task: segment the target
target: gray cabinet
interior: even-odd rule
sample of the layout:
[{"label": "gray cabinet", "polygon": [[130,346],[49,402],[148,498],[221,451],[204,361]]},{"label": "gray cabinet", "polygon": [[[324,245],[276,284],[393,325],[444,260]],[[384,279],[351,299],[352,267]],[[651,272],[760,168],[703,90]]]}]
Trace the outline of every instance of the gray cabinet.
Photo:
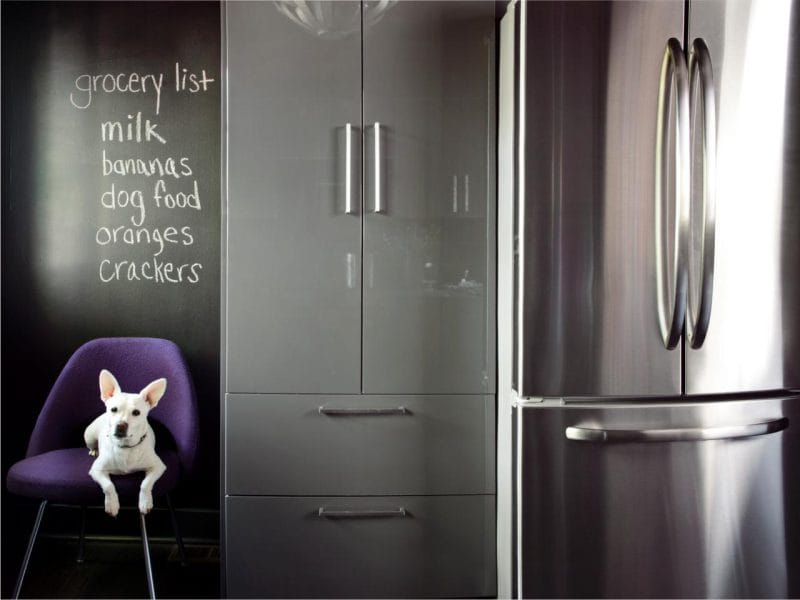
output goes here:
[{"label": "gray cabinet", "polygon": [[233,597],[319,598],[396,597],[493,597],[495,593],[495,496],[471,496],[333,497],[234,497],[226,499],[228,551],[228,596]]},{"label": "gray cabinet", "polygon": [[494,396],[413,396],[251,395],[228,395],[226,399],[226,420],[229,434],[226,439],[226,488],[229,495],[352,495],[490,494],[495,492],[494,429]]},{"label": "gray cabinet", "polygon": [[226,589],[231,597],[490,596],[495,594],[495,365],[494,2],[307,3],[225,2],[227,88],[223,464]]},{"label": "gray cabinet", "polygon": [[[366,21],[363,40],[360,31],[328,36],[308,32],[281,14],[272,3],[234,2],[226,4],[228,96],[227,198],[227,391],[235,393],[493,393],[495,384],[494,299],[495,228],[494,147],[494,5],[490,2],[404,2],[392,5],[376,23]],[[334,13],[358,10],[358,3],[341,2],[327,8]]]},{"label": "gray cabinet", "polygon": [[494,239],[495,233],[494,172],[495,82],[494,5],[489,2],[402,2],[392,7],[378,23],[364,29],[364,63],[363,97],[365,144],[363,343],[363,392],[368,393],[485,393],[494,391]]},{"label": "gray cabinet", "polygon": [[227,4],[227,253],[226,272],[227,390],[235,392],[299,392],[356,393],[360,392],[361,300],[360,270],[361,252],[361,221],[358,211],[348,215],[345,204],[346,154],[346,126],[360,123],[361,71],[361,44],[357,35],[333,41],[308,34],[278,13],[272,3],[232,2]]}]

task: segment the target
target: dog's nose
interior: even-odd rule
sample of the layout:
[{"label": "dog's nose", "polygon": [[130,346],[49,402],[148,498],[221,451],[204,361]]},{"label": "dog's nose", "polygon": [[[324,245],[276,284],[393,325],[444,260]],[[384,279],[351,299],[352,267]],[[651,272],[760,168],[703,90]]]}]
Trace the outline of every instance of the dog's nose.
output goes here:
[{"label": "dog's nose", "polygon": [[115,433],[115,437],[125,437],[127,434],[128,424],[124,422],[116,424]]}]

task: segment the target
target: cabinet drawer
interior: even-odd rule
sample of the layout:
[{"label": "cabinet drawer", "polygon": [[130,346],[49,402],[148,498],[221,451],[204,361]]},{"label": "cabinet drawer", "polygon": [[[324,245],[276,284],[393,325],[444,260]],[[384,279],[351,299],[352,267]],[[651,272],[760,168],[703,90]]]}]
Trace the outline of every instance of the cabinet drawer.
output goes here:
[{"label": "cabinet drawer", "polygon": [[446,597],[494,596],[496,592],[495,527],[495,496],[468,496],[351,498],[321,497],[312,498],[226,497],[226,548],[227,592],[230,597]]},{"label": "cabinet drawer", "polygon": [[226,493],[230,495],[377,495],[478,494],[493,493],[495,485],[494,430],[494,396],[352,396],[231,394],[226,397]]}]

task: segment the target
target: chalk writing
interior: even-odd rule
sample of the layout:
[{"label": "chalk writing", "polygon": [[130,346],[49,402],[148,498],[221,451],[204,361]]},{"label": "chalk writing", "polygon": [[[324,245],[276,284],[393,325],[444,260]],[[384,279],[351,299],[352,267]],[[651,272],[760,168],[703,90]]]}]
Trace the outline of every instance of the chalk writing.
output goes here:
[{"label": "chalk writing", "polygon": [[208,84],[214,82],[215,80],[207,77],[205,69],[202,69],[199,79],[197,74],[192,72],[187,68],[181,67],[179,62],[175,62],[175,88],[176,92],[187,91],[191,93],[195,93],[208,90]]},{"label": "chalk writing", "polygon": [[94,75],[88,74],[82,74],[76,77],[74,84],[76,91],[70,92],[70,101],[73,106],[81,110],[88,109],[92,104],[94,98],[97,93],[108,93],[155,94],[155,115],[160,114],[161,94],[164,78],[163,73],[140,75],[136,73],[127,74],[123,73],[115,74],[107,73]]},{"label": "chalk writing", "polygon": [[138,143],[145,142],[149,142],[154,139],[165,145],[167,141],[160,135],[155,130],[158,125],[150,121],[150,119],[145,119],[144,130],[144,135],[142,135],[142,125],[141,110],[134,115],[128,115],[128,121],[126,129],[127,133],[123,133],[124,130],[123,123],[119,121],[106,121],[101,124],[101,137],[102,141],[116,141],[120,142],[133,141]]},{"label": "chalk writing", "polygon": [[[163,123],[156,119],[169,95],[208,93],[215,80],[204,68],[198,70],[175,61],[173,70],[154,73],[125,72],[113,73],[83,73],[76,76],[68,100],[78,110],[98,109],[97,134],[102,145],[99,157],[101,171],[106,184],[97,192],[102,223],[95,228],[94,243],[105,252],[115,251],[114,257],[100,256],[96,272],[101,283],[122,282],[149,282],[157,284],[197,284],[200,280],[204,264],[186,257],[199,238],[190,222],[180,220],[203,210],[202,183],[197,180],[190,156],[170,155],[142,156],[142,149],[168,147],[172,135],[167,122]],[[147,99],[149,103],[117,115],[101,114],[111,102],[99,102],[99,97],[120,94]],[[174,254],[181,248],[187,249],[182,253]]]}]

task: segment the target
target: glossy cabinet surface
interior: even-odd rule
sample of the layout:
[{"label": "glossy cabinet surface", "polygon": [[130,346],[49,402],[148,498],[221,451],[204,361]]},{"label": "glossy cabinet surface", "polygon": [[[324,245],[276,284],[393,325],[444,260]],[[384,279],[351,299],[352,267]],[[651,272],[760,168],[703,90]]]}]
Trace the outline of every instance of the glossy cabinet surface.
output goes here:
[{"label": "glossy cabinet surface", "polygon": [[478,494],[495,493],[495,425],[494,396],[441,396],[228,395],[226,399],[226,493],[275,495]]},{"label": "glossy cabinet surface", "polygon": [[459,496],[345,497],[280,498],[272,497],[227,497],[225,506],[229,516],[226,534],[228,541],[228,596],[233,597],[321,598],[392,597],[486,597],[495,595],[495,496]]},{"label": "glossy cabinet surface", "polygon": [[[392,5],[378,21],[364,23],[362,80],[362,36],[359,30],[334,37],[306,32],[268,3],[232,2],[226,8],[228,77],[227,390],[234,393],[492,393],[495,386],[494,266],[495,262],[494,93],[495,86],[494,5],[490,2],[404,2]],[[357,2],[331,3],[332,10],[352,11]]]},{"label": "glossy cabinet surface", "polygon": [[495,181],[494,174],[495,114],[495,40],[494,5],[489,2],[408,2],[394,4],[380,21],[364,29],[364,183],[363,392],[368,393],[491,393],[495,387],[494,296]]},{"label": "glossy cabinet surface", "polygon": [[474,597],[495,595],[495,209],[494,2],[245,2],[225,2],[227,92],[224,407],[224,558],[227,595],[234,597]]},{"label": "glossy cabinet surface", "polygon": [[[361,322],[361,250],[360,185],[353,186],[353,214],[346,214],[345,186],[348,167],[357,178],[358,164],[347,165],[346,126],[349,122],[358,131],[361,115],[361,41],[358,32],[337,40],[313,35],[292,23],[269,2],[231,2],[226,5],[227,37],[227,207],[227,279],[226,284],[227,390],[231,392],[299,392],[356,393],[360,392]],[[333,4],[333,10],[343,10],[353,3]]]}]

